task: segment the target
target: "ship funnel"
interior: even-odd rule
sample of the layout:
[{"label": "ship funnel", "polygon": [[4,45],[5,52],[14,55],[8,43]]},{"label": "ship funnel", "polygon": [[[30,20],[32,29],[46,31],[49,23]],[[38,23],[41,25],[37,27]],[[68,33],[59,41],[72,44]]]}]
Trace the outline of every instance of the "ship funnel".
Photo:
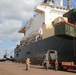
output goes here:
[{"label": "ship funnel", "polygon": [[67,8],[70,9],[70,0],[67,0]]}]

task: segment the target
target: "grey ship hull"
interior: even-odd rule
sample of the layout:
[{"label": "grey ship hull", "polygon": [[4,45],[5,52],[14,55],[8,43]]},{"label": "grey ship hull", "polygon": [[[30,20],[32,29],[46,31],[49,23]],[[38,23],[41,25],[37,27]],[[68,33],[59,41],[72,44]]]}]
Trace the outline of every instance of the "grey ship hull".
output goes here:
[{"label": "grey ship hull", "polygon": [[57,50],[58,52],[58,60],[61,61],[74,61],[76,64],[76,46],[75,42],[76,44],[76,39],[74,40],[67,39],[61,38],[54,36],[47,38],[43,40],[40,40],[36,42],[31,43],[27,45],[25,45],[25,44],[20,47],[19,48],[15,50],[14,55],[15,53],[14,57],[15,61],[20,62],[25,62],[26,58],[29,57],[32,63],[35,64],[41,64],[43,60],[43,57],[48,50]]}]

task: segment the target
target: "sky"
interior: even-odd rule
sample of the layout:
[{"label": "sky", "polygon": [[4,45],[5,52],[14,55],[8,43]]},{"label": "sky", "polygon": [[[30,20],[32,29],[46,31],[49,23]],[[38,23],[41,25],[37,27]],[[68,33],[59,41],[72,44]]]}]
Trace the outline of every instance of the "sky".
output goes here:
[{"label": "sky", "polygon": [[[3,56],[5,53],[6,51],[8,55],[9,55],[12,50],[13,52],[15,48],[18,43],[19,45],[19,43],[22,37],[23,38],[24,37],[23,34],[19,33],[18,32],[21,27],[25,25],[28,20],[32,17],[33,17],[34,13],[34,8],[39,4],[44,1],[42,0],[0,0],[0,58],[3,58]],[[76,0],[71,0],[71,6],[76,7],[76,2],[75,4]],[[67,3],[66,1],[68,0],[64,0],[64,4],[66,7]],[[13,55],[14,53],[11,54]]]}]

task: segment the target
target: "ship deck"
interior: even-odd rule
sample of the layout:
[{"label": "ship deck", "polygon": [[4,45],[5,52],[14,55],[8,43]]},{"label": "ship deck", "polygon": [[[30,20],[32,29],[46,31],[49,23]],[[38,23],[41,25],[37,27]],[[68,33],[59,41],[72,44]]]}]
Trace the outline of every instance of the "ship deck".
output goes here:
[{"label": "ship deck", "polygon": [[25,64],[20,63],[6,62],[0,62],[0,75],[51,75],[49,74],[54,75],[60,75],[58,74],[63,75],[76,75],[76,71],[72,72],[73,71],[68,72],[62,71],[58,71],[54,72],[56,71],[50,69],[48,70],[44,69],[42,66],[36,65],[30,65],[30,68],[27,72],[25,69]]}]

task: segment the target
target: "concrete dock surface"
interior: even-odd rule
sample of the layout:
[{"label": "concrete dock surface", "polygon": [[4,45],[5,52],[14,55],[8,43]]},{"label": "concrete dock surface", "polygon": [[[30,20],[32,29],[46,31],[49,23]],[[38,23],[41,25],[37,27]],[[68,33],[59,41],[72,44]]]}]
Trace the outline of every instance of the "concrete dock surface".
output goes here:
[{"label": "concrete dock surface", "polygon": [[49,69],[49,70],[44,69],[42,66],[36,65],[30,65],[30,67],[28,71],[24,68],[26,68],[26,65],[21,63],[5,62],[0,62],[0,75],[76,75],[76,72],[68,71],[70,72],[62,71],[57,71]]}]

